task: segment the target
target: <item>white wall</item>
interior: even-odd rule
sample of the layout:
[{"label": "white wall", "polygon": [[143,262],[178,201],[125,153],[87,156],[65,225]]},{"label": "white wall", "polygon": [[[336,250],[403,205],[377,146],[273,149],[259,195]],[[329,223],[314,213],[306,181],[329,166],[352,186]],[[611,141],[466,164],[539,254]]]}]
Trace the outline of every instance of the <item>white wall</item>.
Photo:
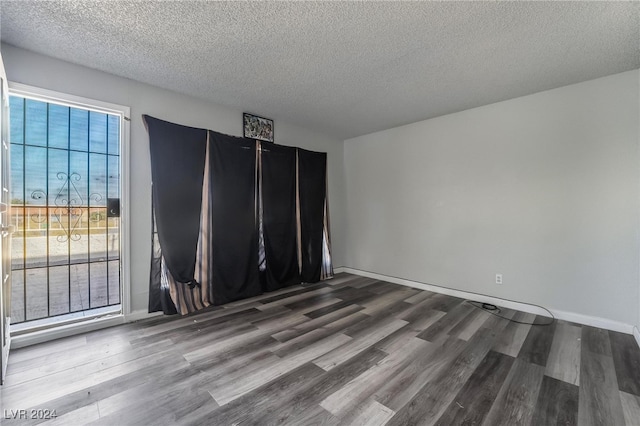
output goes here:
[{"label": "white wall", "polygon": [[[242,135],[242,111],[217,105],[198,99],[41,55],[3,44],[2,53],[9,81],[16,82],[102,101],[124,105],[131,107],[131,188],[131,307],[134,311],[147,309],[149,264],[151,248],[150,243],[151,176],[147,134],[141,118],[141,114],[147,114],[169,121],[190,126],[206,128],[232,135]],[[329,175],[329,186],[334,266],[344,265],[344,222],[343,142],[276,119],[275,124],[276,144],[291,145],[328,153]]]},{"label": "white wall", "polygon": [[[400,278],[542,305],[556,310],[603,318],[631,325],[639,321],[639,273],[640,235],[638,130],[639,104],[639,73],[635,70],[383,131],[345,141],[345,170],[347,205],[347,267]],[[504,285],[495,285],[495,273],[503,273]]]}]

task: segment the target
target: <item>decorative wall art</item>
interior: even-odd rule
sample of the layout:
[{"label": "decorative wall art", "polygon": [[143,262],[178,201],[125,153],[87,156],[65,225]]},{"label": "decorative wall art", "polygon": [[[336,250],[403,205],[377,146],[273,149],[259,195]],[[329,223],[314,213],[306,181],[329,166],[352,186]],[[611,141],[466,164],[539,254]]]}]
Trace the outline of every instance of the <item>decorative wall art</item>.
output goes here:
[{"label": "decorative wall art", "polygon": [[246,138],[256,139],[261,141],[274,142],[274,124],[273,120],[261,117],[247,113],[243,113],[243,136]]}]

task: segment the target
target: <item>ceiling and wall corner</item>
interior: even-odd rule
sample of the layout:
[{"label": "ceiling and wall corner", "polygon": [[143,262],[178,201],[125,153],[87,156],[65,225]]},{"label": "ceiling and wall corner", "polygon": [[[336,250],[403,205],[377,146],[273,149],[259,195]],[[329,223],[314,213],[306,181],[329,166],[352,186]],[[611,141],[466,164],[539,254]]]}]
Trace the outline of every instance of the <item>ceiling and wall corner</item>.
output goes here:
[{"label": "ceiling and wall corner", "polygon": [[163,2],[11,1],[1,1],[1,39],[5,43],[92,68],[205,99],[210,102],[301,125],[341,139],[348,138],[640,67],[638,2]]}]

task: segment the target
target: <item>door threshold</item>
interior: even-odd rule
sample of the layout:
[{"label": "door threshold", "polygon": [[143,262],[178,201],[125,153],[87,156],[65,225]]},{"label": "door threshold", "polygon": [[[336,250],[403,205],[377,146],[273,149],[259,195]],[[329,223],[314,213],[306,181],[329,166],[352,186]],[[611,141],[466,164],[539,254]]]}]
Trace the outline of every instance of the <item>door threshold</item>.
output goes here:
[{"label": "door threshold", "polygon": [[97,314],[91,317],[85,317],[81,319],[72,320],[62,323],[57,323],[48,327],[32,328],[22,330],[17,334],[12,331],[11,340],[11,345],[13,349],[24,347],[57,339],[68,337],[79,334],[93,331],[126,323],[125,317],[120,310],[109,313]]},{"label": "door threshold", "polygon": [[117,325],[124,323],[121,305],[111,306],[52,317],[16,324],[10,326],[11,342],[14,349],[70,336],[77,334]]},{"label": "door threshold", "polygon": [[121,314],[122,311],[121,304],[98,308],[50,317],[22,322],[17,324],[12,324],[10,328],[11,336],[17,336],[23,334],[39,331],[89,320],[104,316]]}]

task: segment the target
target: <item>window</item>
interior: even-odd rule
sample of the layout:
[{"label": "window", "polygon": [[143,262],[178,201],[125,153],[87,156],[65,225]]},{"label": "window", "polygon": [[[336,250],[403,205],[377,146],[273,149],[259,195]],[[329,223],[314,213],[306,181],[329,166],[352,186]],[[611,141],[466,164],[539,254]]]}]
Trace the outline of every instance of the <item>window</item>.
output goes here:
[{"label": "window", "polygon": [[121,219],[118,212],[121,198],[126,189],[122,184],[123,168],[121,153],[126,141],[125,118],[129,109],[15,85],[10,90],[11,195],[11,217],[15,231],[12,237],[12,294],[11,323],[17,330],[122,311],[123,295],[123,236]]}]

